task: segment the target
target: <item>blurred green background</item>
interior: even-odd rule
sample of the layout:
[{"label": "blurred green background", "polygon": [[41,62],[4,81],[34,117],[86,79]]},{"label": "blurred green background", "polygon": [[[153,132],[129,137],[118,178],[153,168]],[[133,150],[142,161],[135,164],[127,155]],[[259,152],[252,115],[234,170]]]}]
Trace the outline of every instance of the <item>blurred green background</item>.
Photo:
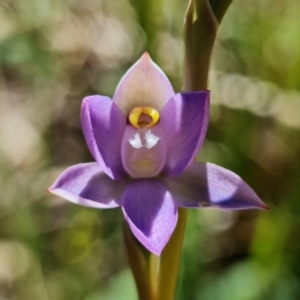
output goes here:
[{"label": "blurred green background", "polygon": [[[188,1],[178,0],[88,0],[0,0],[0,263],[0,300],[137,300],[135,286],[126,262],[121,229],[122,216],[120,210],[103,210],[89,209],[71,204],[46,192],[59,173],[70,165],[92,160],[84,140],[79,121],[81,100],[85,95],[100,94],[112,96],[117,83],[126,70],[147,50],[169,77],[177,92],[181,89],[183,56],[182,27],[184,14]],[[193,299],[218,300],[300,300],[300,167],[300,2],[296,0],[234,0],[221,25],[213,53],[210,83],[212,94],[211,120],[207,138],[199,159],[216,163],[236,172],[248,182],[272,210],[265,212],[257,211],[227,212],[207,209],[190,211],[185,238],[177,300]]]}]

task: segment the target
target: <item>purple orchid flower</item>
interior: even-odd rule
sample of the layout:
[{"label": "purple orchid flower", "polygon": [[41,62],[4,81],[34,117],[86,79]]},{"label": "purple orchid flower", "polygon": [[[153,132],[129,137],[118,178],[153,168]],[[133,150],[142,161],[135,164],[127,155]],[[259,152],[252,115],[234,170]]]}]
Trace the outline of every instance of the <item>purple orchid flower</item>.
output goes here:
[{"label": "purple orchid flower", "polygon": [[78,164],[66,169],[49,189],[50,192],[80,205],[99,208],[113,208],[121,205],[124,216],[136,238],[152,253],[159,255],[174,231],[177,221],[178,207],[192,208],[199,207],[212,207],[228,210],[233,210],[254,208],[267,209],[266,205],[262,202],[251,188],[235,173],[214,164],[194,161],[197,154],[201,148],[206,134],[209,118],[209,91],[201,91],[175,94],[170,82],[162,71],[151,59],[146,52],[126,74],[118,85],[112,100],[104,96],[89,96],[83,100],[81,112],[81,121],[84,135],[89,148],[96,162]]}]

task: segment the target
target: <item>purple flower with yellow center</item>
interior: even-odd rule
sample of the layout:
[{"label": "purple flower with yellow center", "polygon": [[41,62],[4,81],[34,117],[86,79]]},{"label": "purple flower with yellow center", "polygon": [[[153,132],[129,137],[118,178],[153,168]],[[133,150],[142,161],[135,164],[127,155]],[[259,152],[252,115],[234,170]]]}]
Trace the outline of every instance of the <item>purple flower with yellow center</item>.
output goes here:
[{"label": "purple flower with yellow center", "polygon": [[88,147],[96,162],[78,164],[66,169],[49,189],[50,192],[80,205],[98,208],[112,208],[121,206],[124,216],[136,238],[152,253],[159,255],[171,236],[177,223],[178,207],[192,208],[211,207],[228,210],[234,210],[254,208],[267,209],[266,205],[262,202],[251,188],[235,173],[214,164],[194,161],[197,154],[201,148],[206,134],[209,118],[209,91],[201,91],[175,94],[170,82],[161,70],[151,59],[146,52],[125,75],[118,86],[112,100],[105,96],[91,96],[84,98],[81,111],[81,120],[83,131]]}]

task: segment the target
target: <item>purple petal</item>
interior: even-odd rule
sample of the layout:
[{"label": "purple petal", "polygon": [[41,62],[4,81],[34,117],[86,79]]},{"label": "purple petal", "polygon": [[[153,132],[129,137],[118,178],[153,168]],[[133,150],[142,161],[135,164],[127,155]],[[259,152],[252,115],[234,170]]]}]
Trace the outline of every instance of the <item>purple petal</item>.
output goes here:
[{"label": "purple petal", "polygon": [[259,209],[269,209],[259,198],[250,186],[246,183],[236,174],[222,167],[209,163],[194,162],[187,170],[178,177],[174,178],[165,178],[164,180],[167,187],[171,193],[177,205],[184,207],[203,207],[210,206],[228,210],[235,210],[256,208]]},{"label": "purple petal", "polygon": [[129,175],[134,178],[146,178],[153,177],[159,174],[165,164],[166,158],[166,149],[165,138],[159,124],[151,128],[143,128],[137,129],[129,125],[126,128],[123,136],[121,153],[123,165]]},{"label": "purple petal", "polygon": [[124,181],[115,181],[110,178],[103,172],[101,170],[98,164],[95,162],[93,163],[85,163],[72,166],[65,170],[48,190],[51,193],[77,204],[90,207],[101,208],[113,208],[118,206],[125,188],[126,182]]},{"label": "purple petal", "polygon": [[163,183],[158,180],[145,179],[131,182],[126,188],[122,199],[123,213],[134,235],[148,250],[159,256],[161,252],[171,236],[175,228],[177,221],[177,208],[173,201],[171,196],[167,191]]},{"label": "purple petal", "polygon": [[160,122],[166,138],[168,150],[167,155],[167,160],[165,168],[163,172],[170,176],[176,176],[183,172],[186,167],[195,159],[195,157],[201,148],[206,134],[209,118],[209,91],[199,91],[201,92],[196,92],[176,94],[165,106],[162,110]]},{"label": "purple petal", "polygon": [[100,166],[103,171],[113,179],[121,179],[126,175],[122,165],[121,158],[121,143],[126,124],[126,118],[119,109],[112,101],[110,98],[101,96],[91,96],[84,98],[81,111],[81,120],[83,132],[89,148],[93,156]]},{"label": "purple petal", "polygon": [[134,107],[145,106],[149,106],[160,110],[164,105],[175,93],[168,79],[161,69],[152,61],[147,51],[126,73],[120,82],[114,94],[113,101],[119,106],[123,113],[127,115]]}]

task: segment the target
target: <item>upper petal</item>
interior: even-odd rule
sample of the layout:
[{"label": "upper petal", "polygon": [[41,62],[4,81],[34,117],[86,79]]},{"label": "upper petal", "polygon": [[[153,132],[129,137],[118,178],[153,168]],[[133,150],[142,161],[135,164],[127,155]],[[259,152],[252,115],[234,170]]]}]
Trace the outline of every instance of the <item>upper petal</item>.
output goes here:
[{"label": "upper petal", "polygon": [[126,118],[109,97],[97,96],[91,96],[84,98],[81,111],[81,120],[83,132],[89,148],[93,156],[100,166],[103,171],[112,178],[117,179],[123,178],[125,175],[121,160],[121,143],[126,124]]},{"label": "upper petal", "polygon": [[126,185],[126,181],[115,181],[111,179],[102,171],[97,163],[93,162],[94,163],[86,163],[75,165],[66,169],[58,178],[52,186],[47,190],[50,192],[74,203],[85,206],[99,208],[111,208],[119,206],[119,203]]},{"label": "upper petal", "polygon": [[159,256],[161,252],[171,236],[175,228],[177,221],[177,208],[172,199],[170,194],[167,191],[163,183],[158,180],[152,179],[141,180],[133,181],[127,186],[122,199],[123,213],[134,235],[148,250]]},{"label": "upper petal", "polygon": [[174,198],[177,205],[185,207],[203,207],[210,206],[222,209],[235,210],[256,208],[261,209],[268,209],[268,207],[263,203],[250,186],[246,183],[236,174],[222,167],[209,163],[194,162],[187,170],[178,177],[174,178],[164,178],[165,183]]},{"label": "upper petal", "polygon": [[169,99],[174,95],[174,91],[169,80],[163,72],[151,59],[148,53],[146,52],[127,72],[123,77],[116,90],[114,95],[113,100],[126,116],[134,107],[141,106],[150,106],[160,110]]},{"label": "upper petal", "polygon": [[168,149],[167,154],[167,159],[165,168],[163,172],[168,175],[172,176],[176,176],[183,172],[186,167],[195,159],[195,157],[202,146],[207,130],[209,118],[209,91],[200,91],[198,92],[184,93],[176,94],[165,106],[161,111],[160,122],[165,135]]}]

